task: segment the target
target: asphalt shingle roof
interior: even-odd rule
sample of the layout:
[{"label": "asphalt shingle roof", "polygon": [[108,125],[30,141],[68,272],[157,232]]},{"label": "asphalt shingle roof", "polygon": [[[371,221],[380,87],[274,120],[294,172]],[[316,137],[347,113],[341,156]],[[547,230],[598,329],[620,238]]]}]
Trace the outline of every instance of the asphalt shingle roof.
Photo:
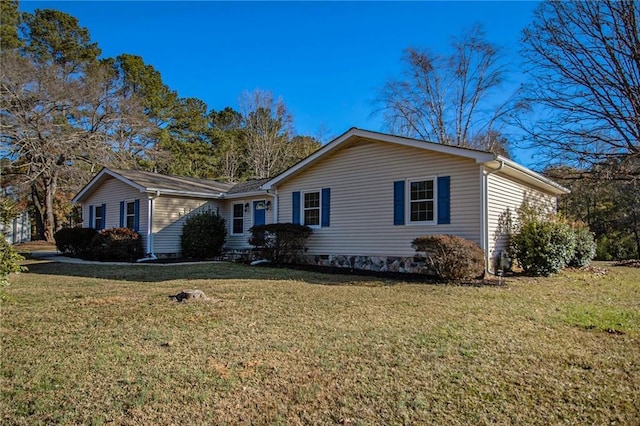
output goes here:
[{"label": "asphalt shingle roof", "polygon": [[252,180],[245,182],[239,183],[235,185],[230,189],[228,190],[227,194],[234,194],[251,192],[260,190],[260,188],[263,184],[269,180],[268,178],[266,179],[262,179]]},{"label": "asphalt shingle roof", "polygon": [[213,180],[202,179],[186,177],[166,175],[136,170],[111,169],[112,171],[129,180],[149,190],[169,191],[173,191],[189,193],[196,193],[216,195],[226,192],[233,187],[233,184],[225,183]]}]

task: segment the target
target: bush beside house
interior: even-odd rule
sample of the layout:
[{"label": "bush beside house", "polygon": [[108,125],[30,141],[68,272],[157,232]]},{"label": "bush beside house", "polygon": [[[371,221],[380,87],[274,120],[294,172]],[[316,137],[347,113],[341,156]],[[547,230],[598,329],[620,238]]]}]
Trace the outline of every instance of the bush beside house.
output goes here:
[{"label": "bush beside house", "polygon": [[451,235],[434,235],[430,236],[422,236],[413,240],[412,246],[418,254],[426,257],[428,267],[438,278],[446,280],[453,280],[472,279],[480,277],[484,272],[484,252],[478,245],[473,242],[457,236]]},{"label": "bush beside house", "polygon": [[525,273],[536,276],[546,276],[555,273],[568,266],[581,267],[588,265],[596,254],[596,245],[594,236],[584,224],[567,220],[556,214],[545,214],[527,205],[523,205],[518,213],[518,225],[515,231],[510,234],[510,247],[511,253]]},{"label": "bush beside house", "polygon": [[99,232],[92,228],[64,228],[54,234],[57,249],[64,254],[74,257],[79,257],[85,259],[94,259],[102,261],[132,261],[143,257],[144,255],[141,236],[135,231],[128,228],[110,228]]},{"label": "bush beside house", "polygon": [[305,251],[305,247],[307,240],[312,233],[312,229],[310,227],[298,224],[288,223],[275,223],[273,224],[261,225],[250,227],[251,236],[249,243],[254,246],[263,258],[278,263],[288,263],[295,262],[298,257]]},{"label": "bush beside house", "polygon": [[98,232],[92,228],[63,228],[56,232],[54,235],[57,250],[66,255],[77,257],[90,257],[90,250],[91,242]]},{"label": "bush beside house", "polygon": [[572,267],[582,267],[587,266],[596,255],[597,248],[597,244],[595,240],[594,235],[589,229],[587,225],[580,223],[576,223],[573,228],[575,235],[575,244],[573,256],[568,265]]},{"label": "bush beside house", "polygon": [[91,243],[90,250],[92,257],[101,261],[133,261],[142,258],[144,254],[141,237],[136,231],[128,228],[111,228],[99,232],[93,239]]},{"label": "bush beside house", "polygon": [[219,256],[222,252],[223,247],[226,240],[227,232],[224,218],[212,211],[205,211],[193,215],[187,218],[183,226],[181,238],[182,255],[187,258],[201,259]]}]

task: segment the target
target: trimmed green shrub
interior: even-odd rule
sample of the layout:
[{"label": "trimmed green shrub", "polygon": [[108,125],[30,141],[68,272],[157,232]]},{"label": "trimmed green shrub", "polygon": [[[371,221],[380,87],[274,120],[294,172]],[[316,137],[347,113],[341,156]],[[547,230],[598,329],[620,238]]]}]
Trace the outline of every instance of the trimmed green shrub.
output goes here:
[{"label": "trimmed green shrub", "polygon": [[92,228],[63,228],[55,233],[54,237],[57,249],[64,254],[72,256],[86,256],[90,254],[90,248],[93,239],[98,232]]},{"label": "trimmed green shrub", "polygon": [[204,259],[220,255],[222,251],[227,235],[225,220],[213,211],[205,211],[193,215],[187,218],[184,224],[181,239],[182,255],[187,258]]},{"label": "trimmed green shrub", "polygon": [[573,256],[567,265],[574,267],[583,267],[589,264],[596,254],[596,242],[593,234],[586,225],[580,223],[576,223],[573,228],[575,236],[575,243]]},{"label": "trimmed green shrub", "polygon": [[548,276],[564,268],[573,259],[576,237],[574,232],[569,224],[556,218],[551,217],[546,219],[540,218],[531,218],[526,222],[521,224],[520,229],[511,238],[511,249],[514,256],[526,274],[538,276]]},{"label": "trimmed green shrub", "polygon": [[412,246],[419,254],[423,253],[426,257],[429,266],[438,278],[446,280],[452,280],[471,279],[480,277],[484,272],[485,268],[484,261],[484,252],[476,243],[454,235],[435,235],[431,236],[422,236],[417,238],[412,241]]},{"label": "trimmed green shrub", "polygon": [[263,258],[270,260],[276,263],[287,263],[294,262],[299,255],[305,251],[306,241],[312,233],[312,229],[310,227],[298,224],[288,223],[275,223],[277,224],[260,225],[250,228],[252,236],[248,242],[259,251]]},{"label": "trimmed green shrub", "polygon": [[104,261],[132,261],[143,257],[144,254],[142,246],[141,236],[134,230],[127,228],[112,228],[101,231],[94,236],[91,245],[91,256],[97,260]]}]

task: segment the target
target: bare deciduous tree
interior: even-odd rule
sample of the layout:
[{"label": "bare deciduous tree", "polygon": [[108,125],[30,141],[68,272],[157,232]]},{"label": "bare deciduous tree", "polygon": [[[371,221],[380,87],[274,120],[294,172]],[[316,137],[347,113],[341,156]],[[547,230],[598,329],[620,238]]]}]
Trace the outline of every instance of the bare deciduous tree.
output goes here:
[{"label": "bare deciduous tree", "polygon": [[250,93],[244,92],[240,99],[240,107],[244,120],[247,143],[246,149],[248,157],[247,162],[253,178],[264,178],[271,177],[285,168],[289,139],[293,129],[292,118],[282,99],[274,99],[273,94],[267,91],[256,90]]},{"label": "bare deciduous tree", "polygon": [[57,65],[37,66],[26,58],[11,52],[4,52],[2,59],[3,64],[0,81],[0,97],[2,156],[13,161],[13,167],[23,178],[23,183],[30,188],[33,203],[37,211],[36,220],[45,239],[52,240],[55,227],[54,202],[59,183],[71,169],[71,165],[77,160],[86,157],[99,155],[102,146],[90,126],[78,125],[88,119],[87,113],[93,108],[85,97],[86,91],[80,79],[62,78]]},{"label": "bare deciduous tree", "polygon": [[504,100],[497,104],[493,98],[503,81],[506,70],[500,50],[486,40],[481,27],[475,26],[460,38],[454,38],[451,43],[452,53],[448,55],[437,55],[426,49],[407,48],[403,59],[406,65],[403,79],[388,81],[379,94],[378,101],[389,131],[398,134],[444,144],[466,147],[483,148],[474,146],[474,141],[483,141],[477,136],[492,131],[496,121],[506,112]]},{"label": "bare deciduous tree", "polygon": [[529,73],[532,78],[526,89],[524,101],[538,120],[522,120],[522,127],[526,129],[535,145],[546,152],[548,158],[563,161],[569,160],[578,167],[586,167],[613,159],[621,165],[619,172],[630,178],[640,176],[640,170],[629,165],[638,164],[632,159],[640,156],[640,3],[633,1],[602,0],[598,1],[547,1],[539,6],[529,27],[525,29],[523,53],[529,64]]}]

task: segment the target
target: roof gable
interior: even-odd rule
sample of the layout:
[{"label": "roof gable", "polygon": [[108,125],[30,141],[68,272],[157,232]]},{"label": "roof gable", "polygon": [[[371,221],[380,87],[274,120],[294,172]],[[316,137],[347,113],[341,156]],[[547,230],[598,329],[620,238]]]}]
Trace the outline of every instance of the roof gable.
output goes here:
[{"label": "roof gable", "polygon": [[314,153],[265,183],[261,188],[268,190],[289,179],[311,166],[321,161],[330,155],[359,142],[368,140],[410,147],[470,159],[491,169],[514,176],[530,184],[555,194],[563,194],[571,191],[547,178],[509,159],[489,152],[466,148],[463,148],[415,139],[359,129],[354,127],[338,137]]},{"label": "roof gable", "polygon": [[97,189],[106,180],[110,178],[114,178],[124,183],[137,189],[141,192],[167,194],[182,196],[201,198],[218,198],[224,193],[230,189],[233,185],[217,181],[210,180],[159,174],[136,170],[125,170],[104,168],[71,200],[75,203],[81,202]]},{"label": "roof gable", "polygon": [[472,159],[479,163],[494,160],[497,156],[487,152],[464,148],[457,147],[392,135],[364,130],[359,129],[354,127],[349,130],[309,156],[270,180],[263,185],[263,189],[270,189],[274,186],[294,176],[304,169],[320,161],[330,155],[353,144],[363,140],[370,140],[411,147]]}]

